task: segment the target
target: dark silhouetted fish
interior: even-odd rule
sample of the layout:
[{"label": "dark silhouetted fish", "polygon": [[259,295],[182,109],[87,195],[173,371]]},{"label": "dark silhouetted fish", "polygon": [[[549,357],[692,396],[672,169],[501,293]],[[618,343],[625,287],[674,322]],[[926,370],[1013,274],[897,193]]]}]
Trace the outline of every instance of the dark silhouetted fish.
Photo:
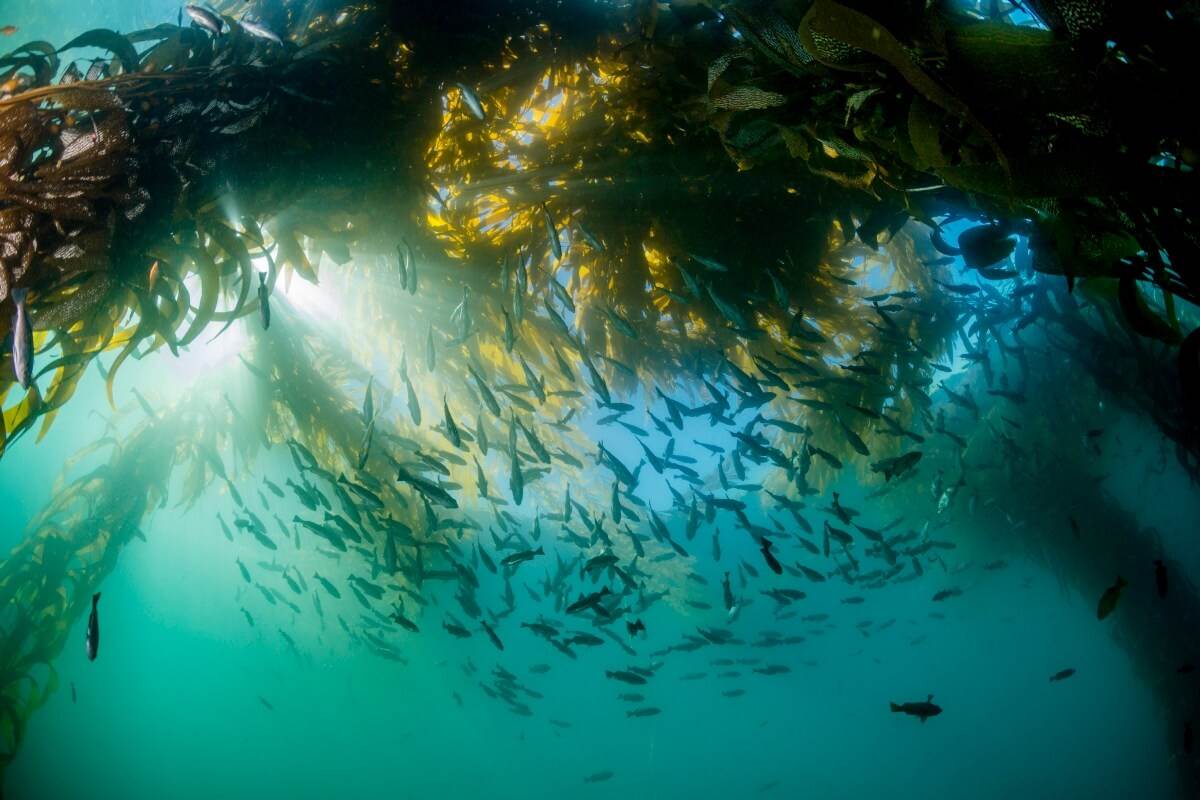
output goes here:
[{"label": "dark silhouetted fish", "polygon": [[86,650],[89,661],[94,661],[98,654],[98,650],[100,642],[100,631],[98,617],[98,610],[97,605],[101,595],[99,592],[93,594],[90,614],[88,620],[85,643],[86,643]]},{"label": "dark silhouetted fish", "polygon": [[1109,616],[1115,609],[1119,601],[1124,588],[1128,585],[1124,579],[1118,576],[1115,583],[1103,593],[1098,603],[1097,612],[1097,619],[1102,620]]},{"label": "dark silhouetted fish", "polygon": [[939,706],[933,703],[933,695],[929,694],[926,701],[910,702],[898,704],[894,702],[890,703],[890,708],[893,713],[902,713],[918,717],[923,724],[928,718],[939,715],[943,709]]}]

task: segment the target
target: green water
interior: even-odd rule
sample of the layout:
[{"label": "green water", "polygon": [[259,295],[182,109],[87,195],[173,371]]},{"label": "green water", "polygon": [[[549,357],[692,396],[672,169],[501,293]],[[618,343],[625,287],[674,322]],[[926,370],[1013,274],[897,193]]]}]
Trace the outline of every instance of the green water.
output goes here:
[{"label": "green water", "polygon": [[[862,607],[839,605],[845,589],[813,590],[801,612],[831,614],[836,627],[793,648],[710,647],[694,653],[671,653],[650,685],[635,688],[604,679],[603,671],[640,663],[606,644],[569,661],[508,619],[499,626],[507,648],[500,654],[479,635],[461,643],[438,629],[442,609],[464,617],[448,594],[433,592],[422,635],[403,638],[407,667],[370,655],[345,640],[331,620],[321,627],[306,600],[299,615],[267,605],[241,581],[232,559],[271,559],[248,538],[229,546],[212,516],[232,505],[214,492],[190,511],[160,510],[101,587],[102,646],[94,664],[84,653],[85,619],[78,620],[65,652],[55,661],[63,687],[32,720],[22,751],[6,777],[6,796],[15,798],[368,797],[376,794],[450,798],[596,796],[737,798],[778,780],[772,796],[1091,797],[1170,796],[1173,778],[1154,701],[1106,630],[1094,620],[1092,600],[1060,587],[1056,577],[1019,558],[1006,570],[959,580],[970,591],[940,608],[945,620],[929,620],[931,583],[920,582],[874,592]],[[25,442],[0,462],[6,544],[16,540],[31,511],[45,501],[57,465],[87,430],[89,405],[103,409],[102,381],[94,374],[81,390],[84,398],[37,448]],[[645,617],[654,645],[721,621],[719,571],[700,560],[713,613],[657,608]],[[529,701],[535,716],[519,718],[482,694],[477,680],[500,664],[546,697]],[[815,630],[822,624],[772,622],[765,597],[746,610],[736,629],[747,639],[762,629]],[[886,711],[891,700],[917,700],[932,692],[946,711],[926,724]],[[721,658],[755,657],[793,667],[790,674],[766,677],[709,663]],[[663,714],[631,720],[616,695],[641,691]],[[282,480],[288,462],[278,447],[255,470]],[[868,638],[855,631],[854,622],[892,618],[895,625]],[[1069,665],[1080,670],[1069,682],[1050,684],[1047,676]],[[582,777],[605,769],[616,773],[610,782],[585,786]],[[172,371],[165,356],[129,375]],[[326,560],[303,550],[294,561],[324,569]],[[467,659],[481,670],[473,679],[461,671]],[[537,662],[552,665],[544,676],[528,673]],[[679,676],[702,670],[708,678],[682,682]],[[256,627],[246,625],[240,606],[253,610]],[[282,627],[297,641],[293,651],[278,633]],[[724,698],[721,690],[745,688],[743,697]],[[715,678],[728,668],[744,672],[740,678]],[[571,722],[570,729],[555,729],[550,718]],[[728,533],[724,558],[737,547]]]},{"label": "green water", "polygon": [[[713,524],[684,541],[681,517],[669,523],[706,585],[678,576],[673,588],[712,609],[660,603],[642,614],[648,633],[630,657],[609,640],[567,658],[519,624],[555,614],[552,601],[532,599],[547,563],[524,564],[514,577],[515,610],[495,623],[506,648],[500,653],[474,624],[472,639],[456,640],[442,628],[447,617],[466,618],[447,583],[428,583],[425,608],[406,605],[422,632],[389,636],[407,663],[383,659],[343,632],[335,617],[353,621],[361,612],[345,588],[340,602],[322,594],[311,574],[338,572],[310,538],[270,554],[243,533],[226,542],[215,516],[233,517],[229,492],[215,485],[191,508],[169,503],[152,514],[100,586],[100,657],[89,663],[84,650],[86,618],[76,619],[65,649],[54,660],[60,688],[31,719],[18,756],[4,775],[3,796],[16,799],[305,798],[739,798],[744,797],[1115,798],[1175,796],[1177,774],[1159,700],[1110,626],[1095,620],[1097,591],[1082,592],[1069,578],[1070,564],[1054,570],[1020,546],[1004,554],[1006,569],[981,569],[996,552],[963,514],[943,536],[958,544],[942,566],[926,565],[925,579],[862,592],[834,580],[813,586],[782,620],[757,578],[739,585],[735,565],[743,560],[767,574],[753,540],[721,516],[722,561],[710,557]],[[31,518],[48,502],[65,459],[100,433],[97,414],[110,414],[101,376],[93,368],[43,441],[23,438],[0,459],[0,553],[21,542]],[[1152,471],[1164,447],[1142,421],[1122,416],[1114,429],[1127,445],[1104,462],[1113,501],[1162,533],[1164,549],[1195,565],[1200,501],[1176,470]],[[180,360],[160,351],[121,372],[118,429],[126,433],[143,420],[127,388],[138,385],[159,409],[212,382],[240,397],[255,390],[249,376],[226,369],[234,354],[251,352],[241,322],[215,344],[194,346]],[[0,2],[0,21],[21,24],[23,37],[62,41],[94,24],[126,29],[174,18],[178,6],[165,3]],[[726,626],[720,579],[731,568],[744,609],[729,626],[741,643],[653,655],[705,627]],[[279,443],[234,479],[249,507],[262,512],[256,490],[265,476],[281,485],[296,473],[285,448]],[[541,697],[523,696],[532,716],[519,716],[480,689],[500,666]],[[594,408],[578,423],[631,465],[639,457],[633,437],[600,428]],[[281,589],[301,611],[270,604],[239,576],[238,557],[262,583]],[[930,694],[945,711],[927,722],[889,711],[889,702],[921,701]],[[873,517],[872,488],[840,482],[841,502]],[[292,566],[309,581],[307,589],[294,597],[263,561]],[[499,611],[504,585],[478,567],[480,603]],[[640,499],[660,510],[672,504],[666,486],[647,472]],[[628,686],[605,676],[633,665],[655,669],[646,686]],[[330,330],[336,310],[313,308],[295,296],[278,298]],[[605,496],[612,477],[592,466],[589,452],[584,490]],[[753,646],[764,630],[804,637],[801,643],[766,648]],[[290,492],[269,507],[284,520],[307,513]],[[1061,530],[1063,518],[1014,507],[1013,515]],[[572,555],[545,523],[547,552]],[[960,586],[964,595],[934,605],[933,591]],[[828,495],[810,498],[809,520],[817,522]],[[629,717],[627,712],[646,705],[662,709],[657,716]],[[771,525],[766,511],[756,504],[748,511],[757,524]],[[1064,682],[1048,676],[1069,666],[1079,672]],[[770,664],[789,667],[783,675],[755,673]],[[1148,590],[1153,566],[1132,577]],[[494,485],[506,487],[507,474],[489,468]],[[396,364],[374,364],[379,376],[395,374]],[[71,476],[102,462],[95,458],[72,467]],[[589,621],[575,617],[568,629],[591,630]],[[691,437],[717,436],[692,422]],[[861,606],[841,602],[856,593],[867,597]],[[828,621],[802,621],[800,615],[829,614]],[[477,502],[463,512],[487,515]],[[584,782],[602,771],[611,779]]]}]

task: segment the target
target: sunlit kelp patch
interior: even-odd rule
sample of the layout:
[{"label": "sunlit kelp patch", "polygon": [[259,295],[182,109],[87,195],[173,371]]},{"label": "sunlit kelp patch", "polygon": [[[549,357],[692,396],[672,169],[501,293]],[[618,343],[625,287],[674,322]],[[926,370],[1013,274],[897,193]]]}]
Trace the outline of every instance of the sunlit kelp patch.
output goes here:
[{"label": "sunlit kelp patch", "polygon": [[[484,248],[475,252],[494,255],[528,244],[530,230],[541,230],[543,203],[570,186],[603,179],[607,164],[594,165],[600,139],[636,135],[635,125],[639,110],[624,87],[623,65],[594,58],[582,63],[556,65],[517,85],[506,85],[483,95],[483,120],[475,118],[465,104],[463,89],[452,89],[445,97],[441,129],[431,144],[426,159],[431,190],[426,223],[433,233],[445,241],[448,256],[463,259],[471,246]],[[527,71],[524,63],[513,55],[499,69],[521,73]],[[565,229],[567,220],[550,215],[551,223]],[[618,149],[608,140],[604,149]],[[525,58],[537,59],[536,50]]]}]

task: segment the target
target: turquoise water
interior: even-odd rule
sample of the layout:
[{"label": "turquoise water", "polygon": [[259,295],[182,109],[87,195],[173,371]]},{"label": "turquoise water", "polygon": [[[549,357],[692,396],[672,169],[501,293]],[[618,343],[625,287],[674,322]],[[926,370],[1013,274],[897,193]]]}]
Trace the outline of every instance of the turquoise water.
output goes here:
[{"label": "turquoise water", "polygon": [[[719,514],[722,558],[711,557],[712,524],[687,541],[678,515],[669,522],[673,534],[694,556],[668,580],[679,596],[712,608],[660,603],[641,614],[649,633],[630,656],[607,640],[568,659],[519,624],[545,616],[565,619],[570,630],[591,631],[585,618],[568,618],[531,596],[550,559],[521,566],[513,583],[516,610],[496,623],[505,650],[497,651],[480,631],[460,642],[442,629],[444,619],[466,619],[447,583],[427,583],[425,608],[405,604],[422,633],[390,635],[407,664],[381,658],[343,632],[335,616],[356,620],[361,611],[345,588],[340,602],[321,593],[311,574],[344,572],[316,550],[313,537],[270,554],[243,533],[226,542],[215,515],[233,519],[228,490],[215,485],[191,508],[169,503],[152,514],[100,587],[101,648],[95,663],[84,654],[86,617],[78,618],[55,662],[60,688],[32,718],[19,753],[4,777],[4,797],[62,799],[419,797],[424,798],[737,798],[741,797],[1114,798],[1175,796],[1177,775],[1158,699],[1110,628],[1095,619],[1096,598],[1022,548],[986,543],[965,514],[938,535],[959,545],[921,580],[860,592],[835,580],[812,586],[781,620],[758,578],[739,582],[735,565],[743,561],[767,574],[752,538]],[[27,435],[0,458],[0,553],[19,543],[70,455],[99,434],[97,414],[110,415],[99,371],[90,369],[75,398],[40,443]],[[1114,502],[1161,532],[1164,550],[1195,565],[1200,502],[1177,471],[1151,472],[1163,449],[1158,435],[1138,420],[1120,416],[1109,430],[1126,444],[1103,463]],[[240,322],[218,341],[175,358],[162,351],[123,368],[118,386],[118,429],[126,433],[143,420],[128,387],[137,386],[159,410],[187,395],[190,382],[243,397],[254,388],[245,372],[227,369],[234,354],[252,352]],[[0,20],[21,23],[23,37],[62,41],[95,24],[127,29],[175,18],[177,4],[38,3],[4,0]],[[264,476],[281,485],[296,474],[285,447],[278,443],[234,479],[246,502],[278,533],[256,494]],[[655,655],[701,628],[726,626],[720,579],[730,569],[743,610],[729,626],[741,642]],[[541,696],[521,696],[533,714],[521,717],[480,689],[498,667]],[[640,456],[634,437],[601,425],[591,410],[579,425],[631,466]],[[299,289],[278,301],[332,331],[336,313]],[[868,487],[845,479],[833,488],[871,524],[881,525]],[[269,603],[239,576],[239,557],[256,577],[298,603],[300,613]],[[889,711],[889,702],[923,701],[930,694],[945,711],[927,722]],[[672,505],[667,486],[646,470],[638,496],[653,509]],[[480,566],[480,603],[499,611],[504,584]],[[262,562],[294,566],[309,582],[297,596]],[[604,676],[632,665],[655,670],[645,686],[630,686]],[[588,465],[585,491],[606,497],[612,475]],[[284,521],[306,512],[290,492],[269,505]],[[765,630],[804,638],[797,644],[755,647]],[[678,437],[730,443],[697,421]],[[825,519],[826,492],[803,513],[815,526]],[[550,545],[556,526],[543,522],[543,543],[567,557],[574,548]],[[954,585],[964,594],[933,604],[931,593]],[[1009,564],[1001,570],[980,568],[999,553]],[[770,516],[753,504],[752,521],[770,527]],[[1061,683],[1047,677],[1067,667],[1079,672]],[[626,713],[650,705],[662,712],[633,718]],[[396,372],[394,363],[373,364],[381,378]],[[102,461],[97,457],[70,468],[73,476]],[[789,668],[781,675],[755,673],[773,664]],[[506,471],[488,477],[505,493]],[[858,593],[867,597],[861,606],[841,602]],[[1039,524],[1062,527],[1062,518],[1046,516]],[[425,414],[439,417],[431,396]],[[385,414],[404,414],[398,401]]]},{"label": "turquoise water", "polygon": [[[1163,754],[1169,750],[1153,699],[1093,611],[1093,600],[1061,587],[1057,578],[1018,556],[1007,570],[960,578],[968,593],[938,607],[946,619],[929,619],[931,584],[919,582],[873,592],[862,607],[840,605],[845,588],[812,589],[802,614],[830,613],[832,625],[770,620],[767,597],[746,608],[736,628],[748,641],[765,628],[806,634],[803,645],[765,649],[730,645],[668,655],[647,687],[631,687],[604,678],[603,671],[653,661],[629,658],[607,643],[570,662],[509,618],[499,626],[507,648],[500,654],[480,635],[461,643],[439,630],[442,609],[464,618],[448,594],[434,592],[419,635],[402,639],[407,667],[372,655],[345,641],[331,621],[320,627],[306,600],[299,615],[268,606],[242,582],[232,559],[269,560],[247,537],[230,546],[221,535],[212,513],[230,508],[229,497],[212,492],[191,511],[159,510],[101,587],[101,657],[89,664],[84,651],[85,619],[78,620],[65,652],[55,661],[63,686],[33,718],[23,747],[6,778],[6,795],[15,798],[366,797],[381,793],[451,798],[580,796],[737,797],[779,782],[763,796],[869,797],[919,793],[927,797],[1169,797],[1174,778]],[[56,467],[88,429],[88,401],[102,411],[102,381],[93,373],[70,412],[37,447],[25,440],[0,463],[6,546],[18,539],[31,511],[47,499]],[[699,595],[714,605],[712,613],[655,608],[645,618],[653,645],[667,645],[697,626],[721,623],[719,572],[701,556],[697,569],[710,583]],[[535,716],[519,718],[482,694],[477,681],[499,664],[546,697],[528,701]],[[926,724],[887,711],[888,701],[919,700],[930,692],[946,711]],[[755,658],[792,667],[791,674],[768,676],[708,663],[717,658]],[[627,718],[618,693],[636,691],[664,712],[654,718]],[[281,480],[289,465],[277,446],[255,470]],[[892,627],[865,637],[856,631],[857,621],[894,619]],[[129,373],[129,378],[171,371],[166,355]],[[1070,665],[1080,672],[1064,683],[1048,683],[1047,676]],[[606,769],[615,775],[606,783],[582,784],[583,777]],[[295,560],[324,568],[325,560],[308,552]],[[736,538],[726,532],[723,559],[737,550]],[[708,550],[709,530],[697,534],[696,551]],[[249,628],[238,609],[251,608],[256,625]],[[471,679],[461,669],[467,659],[481,671]],[[548,674],[530,674],[530,665],[551,664]],[[679,680],[690,672],[708,672],[702,681]],[[278,633],[281,627],[297,642],[293,651]],[[730,668],[744,673],[739,678],[715,678]],[[738,699],[720,695],[731,688],[746,689]],[[554,728],[549,719],[568,721],[571,729]],[[844,504],[865,506],[847,493]]]}]

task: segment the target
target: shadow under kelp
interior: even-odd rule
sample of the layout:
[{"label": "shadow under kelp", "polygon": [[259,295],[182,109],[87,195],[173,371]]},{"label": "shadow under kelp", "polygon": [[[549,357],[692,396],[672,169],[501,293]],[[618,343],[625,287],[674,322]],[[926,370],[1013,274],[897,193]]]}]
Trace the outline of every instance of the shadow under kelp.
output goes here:
[{"label": "shadow under kelp", "polygon": [[[1186,750],[1185,731],[1200,715],[1200,691],[1189,672],[1196,656],[1193,635],[1200,618],[1200,598],[1188,567],[1169,557],[1169,547],[1155,531],[1148,529],[1105,488],[1105,483],[1132,479],[1125,467],[1127,445],[1111,431],[1123,412],[1140,413],[1128,404],[1105,405],[1115,391],[1137,397],[1138,388],[1106,385],[1085,366],[1064,358],[1056,339],[1060,332],[1053,326],[1043,334],[1039,328],[1010,343],[1001,338],[987,353],[998,371],[1017,368],[1023,377],[1019,393],[989,392],[990,381],[978,370],[970,378],[947,380],[948,391],[978,400],[979,423],[968,426],[969,410],[949,402],[940,413],[948,413],[947,425],[965,432],[963,448],[925,447],[920,481],[907,481],[880,498],[895,514],[928,508],[931,530],[960,525],[971,537],[968,546],[986,559],[1023,554],[1047,568],[1091,604],[1121,577],[1128,583],[1111,618],[1093,624],[1113,626],[1113,635],[1159,703],[1182,796],[1190,796],[1200,784],[1200,761]],[[1166,597],[1160,597],[1155,585],[1155,564],[1161,560],[1170,579]]]},{"label": "shadow under kelp", "polygon": [[[889,36],[955,51],[936,76],[902,58],[894,42],[868,47],[855,37],[870,13],[825,0],[793,9],[748,3],[729,7],[726,19],[702,7],[620,9],[587,2],[570,9],[555,3],[471,4],[442,36],[442,15],[427,4],[272,3],[251,9],[288,39],[282,46],[251,34],[228,17],[219,36],[166,24],[125,36],[96,30],[69,44],[105,47],[112,55],[87,76],[59,71],[59,55],[35,43],[10,62],[17,89],[0,107],[25,144],[8,155],[26,179],[6,190],[23,212],[9,220],[22,286],[29,289],[43,356],[62,344],[50,390],[11,410],[10,437],[68,400],[82,365],[104,348],[182,347],[209,328],[253,311],[255,269],[316,280],[314,257],[324,253],[343,266],[357,243],[390,253],[382,242],[403,218],[423,257],[457,259],[489,274],[506,258],[530,259],[533,284],[561,271],[545,241],[584,223],[608,255],[574,264],[566,278],[642,330],[665,322],[683,333],[699,325],[727,347],[758,336],[800,311],[836,307],[836,286],[817,275],[833,220],[843,242],[874,250],[912,218],[931,222],[958,214],[997,220],[952,245],[935,236],[938,248],[965,251],[969,265],[987,269],[1010,252],[1012,231],[1034,232],[1033,266],[1058,274],[1122,276],[1121,307],[1137,332],[1177,340],[1178,321],[1157,325],[1130,279],[1139,267],[1112,268],[1151,227],[1161,239],[1180,226],[1147,209],[1118,208],[1137,230],[1092,230],[1108,215],[1070,213],[1069,181],[1059,181],[1025,205],[1011,198],[1013,185],[955,184],[958,172],[1024,164],[1013,148],[1026,145],[1054,161],[1076,157],[1071,124],[1054,122],[1049,131],[996,129],[1013,98],[997,92],[985,119],[962,102],[955,74],[1000,67],[993,50],[1019,41],[1086,65],[1094,49],[1065,50],[1042,31],[927,9],[906,21],[891,10]],[[911,106],[960,121],[961,141],[936,144],[939,157],[912,162],[902,137]],[[631,349],[595,308],[578,319],[594,347],[621,361]],[[900,74],[872,70],[871,88],[842,82],[846,67],[881,59]],[[1132,49],[1157,36],[1172,43],[1184,20],[1119,36]],[[1169,116],[1147,122],[1139,145],[1160,147],[1173,130]],[[1172,295],[1191,296],[1172,269],[1153,271],[1173,314]],[[796,307],[767,309],[777,281],[795,298]],[[1139,67],[1119,60],[1103,80],[1129,81]],[[1186,263],[1187,237],[1171,235],[1173,263]],[[950,26],[953,42],[926,42],[937,25]],[[803,35],[773,36],[795,14]],[[477,93],[483,119],[476,119],[464,92]],[[1133,116],[1108,109],[1102,113],[1128,126]],[[1088,94],[1072,83],[1071,104]],[[1045,165],[1027,171],[1040,176],[1057,174]],[[1179,405],[1157,416],[1178,421]],[[47,202],[68,187],[71,201]],[[117,327],[130,311],[137,324]]]}]

